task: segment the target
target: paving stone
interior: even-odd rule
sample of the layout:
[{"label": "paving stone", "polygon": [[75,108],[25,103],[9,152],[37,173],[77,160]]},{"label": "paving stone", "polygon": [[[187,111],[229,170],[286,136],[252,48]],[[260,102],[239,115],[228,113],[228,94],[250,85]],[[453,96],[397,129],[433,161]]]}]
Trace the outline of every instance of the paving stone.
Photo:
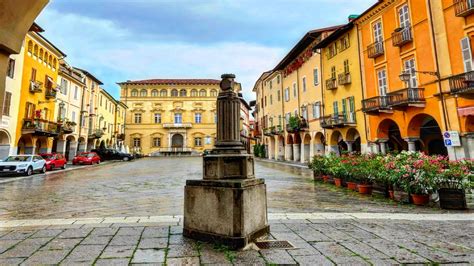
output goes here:
[{"label": "paving stone", "polygon": [[104,236],[92,235],[88,235],[81,243],[81,245],[105,245],[109,243],[112,238],[112,236]]},{"label": "paving stone", "polygon": [[93,229],[94,228],[75,228],[71,229],[67,229],[58,236],[58,238],[83,238],[87,236]]},{"label": "paving stone", "polygon": [[182,234],[183,230],[183,226],[170,226],[170,234]]},{"label": "paving stone", "polygon": [[129,246],[137,245],[140,237],[139,235],[130,235],[128,236],[114,236],[108,245]]},{"label": "paving stone", "polygon": [[145,249],[162,249],[167,247],[168,243],[168,238],[142,238],[139,243],[138,248]]},{"label": "paving stone", "polygon": [[199,255],[197,250],[194,244],[184,243],[183,244],[171,245],[168,246],[168,251],[167,255],[169,258],[176,257],[190,257],[197,256]]},{"label": "paving stone", "polygon": [[25,259],[26,258],[0,258],[0,265],[18,265],[22,263]]},{"label": "paving stone", "polygon": [[191,265],[200,265],[199,257],[185,257],[183,258],[171,258],[167,259],[166,264],[166,265],[171,266]]},{"label": "paving stone", "polygon": [[165,260],[165,250],[147,249],[137,249],[135,252],[131,262],[134,263],[163,263]]},{"label": "paving stone", "polygon": [[320,255],[321,253],[310,244],[306,242],[299,242],[295,243],[291,243],[297,248],[293,249],[289,249],[287,250],[289,254],[293,255],[291,256],[299,255],[303,256],[314,255]]},{"label": "paving stone", "polygon": [[280,223],[276,223],[278,224],[271,224],[270,229],[271,232],[289,232],[292,230],[286,226],[287,225]]},{"label": "paving stone", "polygon": [[322,224],[311,224],[310,226],[328,237],[333,240],[339,241],[346,240],[351,240],[355,239],[350,236],[350,235],[338,230],[331,226]]},{"label": "paving stone", "polygon": [[334,263],[333,263],[324,256],[322,255],[312,255],[308,256],[293,256],[294,260],[300,265],[306,265],[310,266],[317,265],[334,265]]},{"label": "paving stone", "polygon": [[27,257],[31,256],[34,252],[51,240],[50,238],[37,238],[33,239],[27,239],[18,244],[0,255],[0,258],[8,258],[23,257]]},{"label": "paving stone", "polygon": [[169,243],[170,245],[172,244],[176,245],[183,244],[195,245],[196,241],[188,238],[186,238],[181,235],[170,235],[169,239]]},{"label": "paving stone", "polygon": [[14,246],[20,242],[22,240],[0,240],[0,254]]},{"label": "paving stone", "polygon": [[137,235],[141,235],[144,229],[144,227],[123,227],[125,228],[120,228],[116,234],[116,236],[122,236]]},{"label": "paving stone", "polygon": [[51,237],[55,237],[60,234],[60,233],[64,231],[61,229],[43,229],[38,231],[31,236],[31,238],[38,238]]},{"label": "paving stone", "polygon": [[168,237],[169,231],[169,227],[146,227],[144,231],[143,230],[142,238],[159,238]]},{"label": "paving stone", "polygon": [[411,252],[406,249],[400,247],[395,243],[387,240],[381,239],[368,239],[362,241],[375,249],[381,250],[391,258],[395,258],[398,262],[403,263],[428,263],[429,261],[423,258],[418,255]]},{"label": "paving stone", "polygon": [[322,255],[328,258],[332,261],[339,265],[340,264],[355,264],[364,265],[368,264],[368,263],[346,248],[338,243],[334,242],[316,242],[311,244],[322,253]]},{"label": "paving stone", "polygon": [[389,259],[389,256],[378,250],[366,244],[359,241],[354,240],[352,241],[343,241],[339,243],[339,244],[343,246],[362,257],[368,259],[379,259],[383,260],[385,259]]},{"label": "paving stone", "polygon": [[134,251],[136,247],[137,246],[110,246],[106,247],[102,254],[101,253],[100,258],[123,258],[132,257]]},{"label": "paving stone", "polygon": [[261,250],[260,253],[263,256],[267,263],[272,264],[296,264],[295,260],[292,258],[286,250],[279,250],[275,249],[273,250]]},{"label": "paving stone", "polygon": [[30,257],[23,263],[27,265],[32,265],[59,264],[65,257],[69,252],[68,250],[39,250]]},{"label": "paving stone", "polygon": [[62,263],[66,264],[66,265],[73,262],[77,262],[92,263],[101,253],[104,250],[105,246],[103,245],[77,245],[71,252]]},{"label": "paving stone", "polygon": [[49,242],[49,243],[40,249],[45,250],[71,250],[83,240],[82,238],[74,238],[70,239],[62,238],[56,238]]},{"label": "paving stone", "polygon": [[333,239],[331,239],[325,235],[318,231],[312,228],[307,228],[306,230],[296,231],[297,234],[302,238],[307,241],[330,241]]},{"label": "paving stone", "polygon": [[95,265],[102,266],[106,266],[125,265],[129,265],[130,258],[119,258],[117,259],[98,259],[95,264]]},{"label": "paving stone", "polygon": [[404,240],[400,241],[396,241],[397,245],[401,246],[417,254],[418,255],[423,257],[435,263],[450,263],[454,262],[456,263],[469,262],[465,257],[461,257],[452,255],[435,249],[419,243],[409,240]]},{"label": "paving stone", "polygon": [[120,228],[115,228],[105,227],[103,228],[94,228],[92,232],[89,234],[92,236],[96,236],[94,235],[101,236],[112,236],[116,234],[119,229]]},{"label": "paving stone", "polygon": [[[231,264],[230,258],[227,257],[226,254],[232,256],[232,258],[235,254],[235,252],[228,250],[224,251],[220,251],[213,247],[212,245],[208,244],[202,244],[200,254],[201,254],[200,259],[201,263],[204,264]],[[176,256],[170,256],[170,254],[171,248],[168,253],[168,257],[180,257],[178,253],[178,255],[174,254]],[[192,249],[189,253],[195,253]]]},{"label": "paving stone", "polygon": [[400,265],[400,263],[395,260],[391,259],[369,259],[368,262],[369,262],[373,265],[381,266],[392,265]]},{"label": "paving stone", "polygon": [[234,265],[266,265],[265,261],[257,250],[248,250],[246,251],[236,251],[235,254]]},{"label": "paving stone", "polygon": [[23,240],[29,237],[35,233],[37,232],[35,231],[14,231],[7,234],[0,238],[0,240]]}]

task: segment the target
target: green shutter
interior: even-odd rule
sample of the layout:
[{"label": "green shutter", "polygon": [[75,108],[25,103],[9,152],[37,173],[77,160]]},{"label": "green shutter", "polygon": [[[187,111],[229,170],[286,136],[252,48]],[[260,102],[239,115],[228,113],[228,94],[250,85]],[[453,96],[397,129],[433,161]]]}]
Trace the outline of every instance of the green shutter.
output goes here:
[{"label": "green shutter", "polygon": [[335,101],[333,103],[333,114],[336,115],[338,114],[338,103],[339,102]]},{"label": "green shutter", "polygon": [[347,118],[347,108],[346,99],[342,99],[342,105],[343,117],[346,118]]}]

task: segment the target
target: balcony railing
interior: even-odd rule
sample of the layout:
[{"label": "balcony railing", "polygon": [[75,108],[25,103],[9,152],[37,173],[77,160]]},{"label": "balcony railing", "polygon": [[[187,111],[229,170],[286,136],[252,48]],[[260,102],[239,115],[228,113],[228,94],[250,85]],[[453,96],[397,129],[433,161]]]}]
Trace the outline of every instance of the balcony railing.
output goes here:
[{"label": "balcony railing", "polygon": [[367,47],[368,55],[369,58],[376,58],[384,54],[384,45],[382,41],[378,42],[376,42],[372,44],[371,44]]},{"label": "balcony railing", "polygon": [[30,81],[30,86],[29,88],[30,92],[35,93],[40,92],[42,91],[42,87],[43,83],[39,81]]},{"label": "balcony railing", "polygon": [[326,89],[331,90],[337,89],[337,85],[336,78],[331,78],[326,80]]},{"label": "balcony railing", "polygon": [[192,124],[190,123],[164,123],[163,126],[165,128],[191,128],[192,126]]},{"label": "balcony railing", "polygon": [[99,129],[95,129],[97,130],[91,130],[90,129],[88,138],[93,139],[97,139],[101,138],[104,134],[103,130]]},{"label": "balcony railing", "polygon": [[395,32],[392,33],[392,42],[393,46],[400,47],[404,45],[413,41],[411,26],[408,26],[395,31]]},{"label": "balcony railing", "polygon": [[264,129],[264,135],[268,136],[279,135],[283,133],[282,127],[279,125],[275,126],[273,126]]},{"label": "balcony railing", "polygon": [[473,13],[474,13],[474,0],[454,0],[455,14],[456,16],[461,17],[465,17]]},{"label": "balcony railing", "polygon": [[341,85],[346,85],[351,83],[351,76],[350,72],[346,72],[348,73],[342,73],[338,75],[338,84]]},{"label": "balcony railing", "polygon": [[378,112],[381,110],[387,110],[389,109],[388,104],[388,96],[377,96],[375,97],[369,98],[362,101],[362,111],[366,113]]},{"label": "balcony railing", "polygon": [[467,95],[474,96],[474,71],[470,71],[472,72],[468,72],[450,77],[449,79],[450,89],[452,94]]},{"label": "balcony railing", "polygon": [[387,93],[388,99],[388,106],[393,108],[408,107],[410,106],[415,107],[424,107],[425,105],[424,88],[407,88],[399,90],[393,92]]},{"label": "balcony railing", "polygon": [[45,93],[46,100],[47,99],[51,99],[56,98],[57,92],[55,89],[47,89]]},{"label": "balcony railing", "polygon": [[165,153],[180,153],[185,152],[187,153],[192,152],[192,149],[188,147],[165,147],[167,148],[162,148],[161,147],[160,152]]},{"label": "balcony railing", "polygon": [[22,134],[32,134],[37,136],[41,136],[54,137],[59,135],[60,128],[57,123],[46,120],[40,119],[33,119],[25,118],[23,122],[22,130]]},{"label": "balcony railing", "polygon": [[333,114],[326,116],[322,117],[320,121],[320,124],[322,128],[328,128],[341,127],[352,126],[356,124],[356,117],[355,112],[349,112],[346,114]]}]

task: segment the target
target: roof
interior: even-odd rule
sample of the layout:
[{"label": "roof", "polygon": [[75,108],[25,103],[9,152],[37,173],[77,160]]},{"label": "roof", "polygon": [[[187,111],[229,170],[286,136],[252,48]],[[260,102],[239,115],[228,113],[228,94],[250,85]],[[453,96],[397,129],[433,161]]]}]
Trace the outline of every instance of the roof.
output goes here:
[{"label": "roof", "polygon": [[103,85],[103,83],[93,75],[89,72],[85,70],[75,67],[74,68],[82,72],[87,76],[99,84],[99,85]]},{"label": "roof", "polygon": [[117,84],[121,85],[125,84],[134,85],[185,85],[183,84],[192,85],[206,85],[211,84],[216,85],[220,84],[221,80],[211,79],[148,79],[146,80],[141,80],[121,82],[117,83]]},{"label": "roof", "polygon": [[261,81],[268,77],[273,71],[272,70],[268,70],[270,71],[263,72],[257,80],[255,84],[253,90],[252,88],[253,93],[254,91],[255,93],[257,88],[256,87],[259,82],[260,81]]},{"label": "roof", "polygon": [[29,31],[33,31],[38,33],[39,32],[44,32],[44,29],[41,27],[35,22],[34,21],[29,30]]},{"label": "roof", "polygon": [[318,29],[313,30],[306,33],[303,37],[290,51],[275,67],[273,70],[274,71],[278,70],[282,70],[296,58],[300,54],[318,37],[324,32],[336,30],[337,29],[345,25],[337,25],[339,26],[335,26]]},{"label": "roof", "polygon": [[58,48],[51,42],[45,37],[41,34],[39,33],[44,31],[36,29],[32,26],[33,30],[32,33],[33,33],[32,35],[36,34],[36,35],[48,45],[50,46],[49,49],[53,49],[62,56],[62,58],[66,57],[67,55]]},{"label": "roof", "polygon": [[360,19],[368,13],[374,8],[384,1],[385,0],[377,0],[376,3],[375,3],[359,15],[355,20],[359,20]]},{"label": "roof", "polygon": [[339,28],[315,46],[314,48],[323,48],[330,44],[331,43],[336,40],[345,33],[352,29],[354,25],[354,24],[352,21],[347,24]]}]

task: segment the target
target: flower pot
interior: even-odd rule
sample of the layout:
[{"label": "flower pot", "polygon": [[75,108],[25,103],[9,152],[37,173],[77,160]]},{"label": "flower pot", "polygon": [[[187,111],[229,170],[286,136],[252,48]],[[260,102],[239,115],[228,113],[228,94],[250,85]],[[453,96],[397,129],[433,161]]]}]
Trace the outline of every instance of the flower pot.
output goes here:
[{"label": "flower pot", "polygon": [[372,185],[372,193],[375,194],[385,197],[388,197],[388,188],[385,184],[381,183],[374,182]]},{"label": "flower pot", "polygon": [[388,193],[390,199],[394,199],[394,191],[393,190],[389,190]]},{"label": "flower pot", "polygon": [[394,200],[403,203],[409,203],[409,200],[410,198],[408,193],[404,191],[400,190],[396,188],[395,187],[393,191],[394,195]]},{"label": "flower pot", "polygon": [[438,190],[440,203],[440,207],[444,209],[451,209],[460,210],[467,209],[467,206],[465,192],[464,190],[460,189],[459,189],[442,188]]},{"label": "flower pot", "polygon": [[430,195],[428,194],[411,194],[411,196],[412,200],[415,205],[424,205],[428,204],[430,199]]},{"label": "flower pot", "polygon": [[334,182],[335,186],[340,187],[342,186],[342,179],[340,178],[334,178]]},{"label": "flower pot", "polygon": [[357,190],[357,183],[353,182],[346,182],[348,190],[349,189],[355,191]]},{"label": "flower pot", "polygon": [[315,173],[317,172],[313,172],[313,177],[314,181],[322,181],[322,175],[320,174]]},{"label": "flower pot", "polygon": [[372,193],[372,185],[368,185],[360,184],[358,186],[358,190],[360,194],[364,194],[371,195]]},{"label": "flower pot", "polygon": [[328,183],[330,178],[328,175],[323,175],[322,178],[324,183]]}]

